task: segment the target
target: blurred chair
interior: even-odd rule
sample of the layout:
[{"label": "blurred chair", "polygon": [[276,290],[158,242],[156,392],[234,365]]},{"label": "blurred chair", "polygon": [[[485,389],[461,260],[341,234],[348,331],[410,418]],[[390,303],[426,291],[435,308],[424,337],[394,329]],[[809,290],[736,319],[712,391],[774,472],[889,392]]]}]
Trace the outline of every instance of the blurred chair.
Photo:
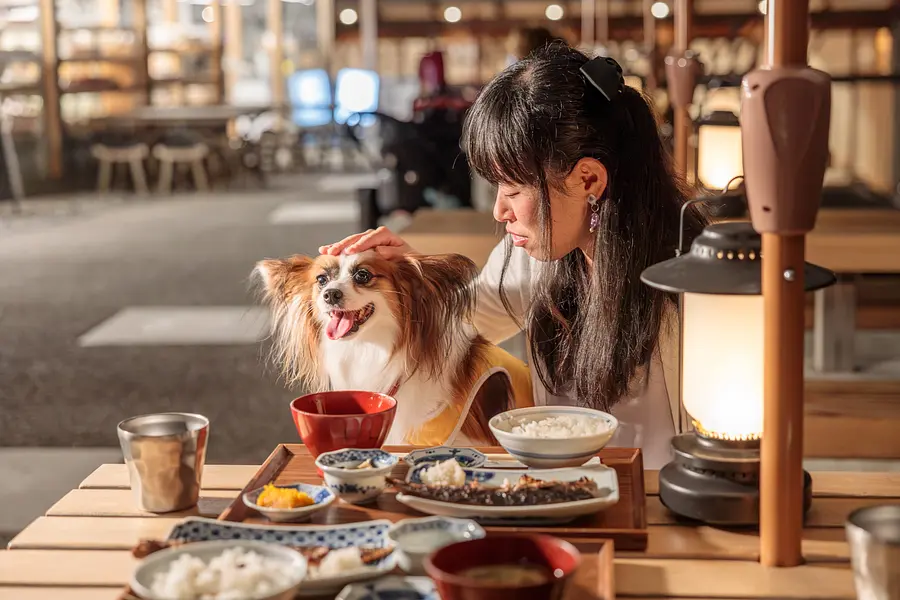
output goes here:
[{"label": "blurred chair", "polygon": [[149,147],[144,143],[121,139],[109,139],[92,145],[91,152],[92,156],[99,161],[99,168],[97,188],[100,193],[107,193],[111,187],[114,165],[119,164],[125,164],[129,166],[135,190],[138,194],[149,194],[149,189],[143,163],[149,154]]},{"label": "blurred chair", "polygon": [[208,178],[205,167],[204,162],[209,153],[208,145],[196,137],[185,132],[179,132],[166,136],[153,147],[153,156],[160,161],[160,169],[157,190],[160,194],[171,193],[176,165],[184,165],[190,168],[195,188],[199,191],[207,191],[209,187]]}]

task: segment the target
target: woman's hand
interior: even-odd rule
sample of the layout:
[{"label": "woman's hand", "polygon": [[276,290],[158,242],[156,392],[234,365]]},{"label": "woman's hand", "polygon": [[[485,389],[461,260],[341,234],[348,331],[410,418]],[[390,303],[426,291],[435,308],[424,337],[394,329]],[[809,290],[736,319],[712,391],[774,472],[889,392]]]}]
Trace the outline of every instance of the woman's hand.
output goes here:
[{"label": "woman's hand", "polygon": [[349,236],[333,244],[322,246],[319,249],[320,254],[332,255],[336,256],[342,254],[355,254],[373,249],[384,258],[391,259],[410,254],[416,254],[416,251],[395,233],[383,226],[374,230],[370,230]]}]

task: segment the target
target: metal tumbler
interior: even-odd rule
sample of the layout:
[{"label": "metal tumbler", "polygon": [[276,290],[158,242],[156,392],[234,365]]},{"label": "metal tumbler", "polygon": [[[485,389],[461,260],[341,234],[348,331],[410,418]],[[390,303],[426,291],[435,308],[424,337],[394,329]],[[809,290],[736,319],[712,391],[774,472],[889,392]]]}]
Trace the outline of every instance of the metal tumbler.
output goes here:
[{"label": "metal tumbler", "polygon": [[856,510],[849,515],[846,527],[858,600],[897,600],[900,596],[900,505],[877,505]]},{"label": "metal tumbler", "polygon": [[201,475],[204,467],[209,430],[208,418],[197,414],[179,413],[161,413],[132,417],[118,424],[118,435],[128,470],[132,490],[138,506],[146,512],[163,513],[187,509],[196,505],[199,497]]}]

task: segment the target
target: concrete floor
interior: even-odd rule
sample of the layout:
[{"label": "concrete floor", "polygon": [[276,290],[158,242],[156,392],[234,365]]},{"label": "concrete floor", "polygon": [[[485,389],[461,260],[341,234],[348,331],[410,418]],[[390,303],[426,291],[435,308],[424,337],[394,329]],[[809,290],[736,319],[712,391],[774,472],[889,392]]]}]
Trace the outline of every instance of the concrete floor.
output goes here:
[{"label": "concrete floor", "polygon": [[[312,176],[275,179],[270,190],[216,193],[136,200],[120,196],[43,201],[27,200],[22,215],[0,205],[0,377],[0,542],[43,512],[101,463],[121,461],[115,429],[121,419],[141,413],[171,410],[201,412],[212,420],[208,463],[260,463],[277,443],[298,439],[286,405],[297,393],[284,387],[265,364],[266,342],[249,341],[190,344],[190,336],[162,345],[86,345],[78,341],[119,312],[137,307],[252,307],[254,297],[247,285],[254,263],[262,258],[316,252],[318,246],[357,231],[351,193],[329,183],[324,190]],[[816,468],[896,468],[896,464],[843,464],[817,463]],[[299,214],[307,224],[290,218]]]}]

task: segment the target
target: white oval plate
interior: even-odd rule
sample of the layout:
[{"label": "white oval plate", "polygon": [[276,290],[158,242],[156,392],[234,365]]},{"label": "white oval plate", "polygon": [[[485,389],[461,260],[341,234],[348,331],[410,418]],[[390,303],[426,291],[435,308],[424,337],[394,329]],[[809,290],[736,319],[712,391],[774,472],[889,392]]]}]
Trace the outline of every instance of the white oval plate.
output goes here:
[{"label": "white oval plate", "polygon": [[[609,492],[597,498],[560,503],[526,506],[490,506],[453,503],[427,499],[401,493],[397,494],[397,501],[426,514],[473,519],[481,523],[515,524],[551,521],[555,523],[568,522],[578,517],[599,512],[617,503],[619,499],[619,489],[616,471],[604,465],[586,467],[544,470],[466,469],[467,481],[478,481],[483,485],[502,485],[504,478],[514,482],[524,475],[541,480],[574,481],[586,476],[596,481],[599,488]],[[428,465],[411,469],[407,476],[406,481],[416,481],[419,471]]]}]

